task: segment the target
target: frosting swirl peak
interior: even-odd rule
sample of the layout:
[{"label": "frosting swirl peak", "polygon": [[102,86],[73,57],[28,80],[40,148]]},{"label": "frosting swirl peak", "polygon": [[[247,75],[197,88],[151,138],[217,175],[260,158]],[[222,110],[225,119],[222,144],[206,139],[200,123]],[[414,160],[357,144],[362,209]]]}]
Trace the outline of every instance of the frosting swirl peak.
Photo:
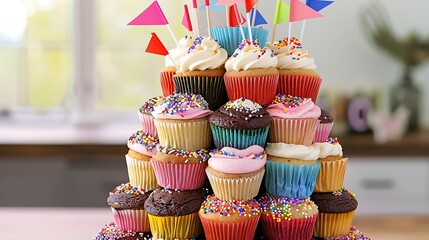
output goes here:
[{"label": "frosting swirl peak", "polygon": [[238,47],[230,58],[226,61],[225,66],[227,71],[237,71],[259,68],[267,68],[276,67],[278,61],[276,55],[272,49],[266,48],[261,49],[257,40],[251,41],[247,39],[240,43]]}]

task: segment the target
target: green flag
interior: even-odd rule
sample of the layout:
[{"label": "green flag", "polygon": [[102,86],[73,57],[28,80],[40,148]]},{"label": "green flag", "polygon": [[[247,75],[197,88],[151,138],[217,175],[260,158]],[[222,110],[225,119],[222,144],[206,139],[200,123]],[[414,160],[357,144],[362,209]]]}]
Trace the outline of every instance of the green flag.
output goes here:
[{"label": "green flag", "polygon": [[280,23],[289,21],[290,12],[290,8],[289,4],[284,3],[282,0],[278,0],[277,3],[275,15],[274,20],[274,24],[278,24]]}]

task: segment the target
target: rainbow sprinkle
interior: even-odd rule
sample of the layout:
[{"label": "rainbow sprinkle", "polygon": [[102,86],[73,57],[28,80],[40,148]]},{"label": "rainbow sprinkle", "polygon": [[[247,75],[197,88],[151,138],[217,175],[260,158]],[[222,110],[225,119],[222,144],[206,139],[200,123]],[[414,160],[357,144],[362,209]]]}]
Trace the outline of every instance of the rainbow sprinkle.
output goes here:
[{"label": "rainbow sprinkle", "polygon": [[159,140],[148,133],[141,131],[143,130],[139,130],[131,136],[128,141],[129,143],[134,144],[140,144],[144,146],[147,150],[151,150],[155,148],[159,144]]},{"label": "rainbow sprinkle", "polygon": [[139,109],[140,113],[151,113],[154,109],[155,106],[160,102],[163,97],[161,96],[155,96],[157,97],[153,97],[146,101]]},{"label": "rainbow sprinkle", "polygon": [[283,110],[286,111],[288,107],[289,108],[293,108],[298,107],[307,103],[311,101],[311,99],[309,98],[303,98],[295,96],[289,95],[283,95],[279,93],[276,96],[272,102],[272,104],[276,104],[280,103],[284,104],[284,106]]},{"label": "rainbow sprinkle", "polygon": [[205,149],[203,149],[196,151],[179,150],[179,149],[168,147],[164,147],[160,145],[157,146],[157,151],[162,153],[172,155],[184,157],[193,157],[197,158],[200,163],[207,161],[210,158],[209,151]]},{"label": "rainbow sprinkle", "polygon": [[343,236],[341,236],[333,238],[331,237],[325,238],[325,240],[370,240],[372,239],[364,235],[363,234],[363,233],[358,230],[353,226],[350,230],[350,231],[347,235]]},{"label": "rainbow sprinkle", "polygon": [[337,137],[331,138],[333,137],[329,137],[326,141],[327,143],[334,144],[339,144],[338,138]]},{"label": "rainbow sprinkle", "polygon": [[161,111],[162,114],[181,114],[190,109],[194,109],[199,108],[203,110],[208,109],[208,104],[206,100],[202,96],[198,94],[180,93],[174,93],[170,95],[161,99],[157,106],[163,105],[163,109]]},{"label": "rainbow sprinkle", "polygon": [[288,221],[292,220],[292,206],[297,206],[297,211],[301,211],[304,218],[314,217],[312,215],[308,215],[307,211],[312,209],[316,205],[309,198],[303,199],[291,198],[287,198],[283,197],[277,198],[272,195],[266,194],[261,197],[259,201],[261,205],[262,212],[266,212],[266,216],[271,216],[275,221],[280,222],[283,220],[288,220]]},{"label": "rainbow sprinkle", "polygon": [[[224,150],[218,149],[214,149],[210,151],[210,154],[211,156],[216,155],[220,155],[232,157],[239,158],[245,158],[241,156],[237,156],[232,152],[228,152]],[[266,157],[266,152],[264,151],[260,153],[253,153],[247,156],[245,156],[246,158],[257,159],[257,158],[261,159],[265,159]]]},{"label": "rainbow sprinkle", "polygon": [[113,222],[110,223],[105,225],[100,231],[93,239],[96,240],[112,240],[121,239],[129,237],[136,235],[136,232],[132,230],[125,231],[125,230],[120,229],[118,225],[117,225]]},{"label": "rainbow sprinkle", "polygon": [[134,187],[129,183],[125,183],[127,184],[122,184],[116,187],[110,194],[121,193],[129,194],[140,195],[149,192],[142,189],[135,187]]},{"label": "rainbow sprinkle", "polygon": [[227,110],[232,109],[240,112],[251,113],[255,113],[261,109],[262,109],[262,106],[259,104],[248,99],[244,98],[240,98],[233,101],[229,101],[224,105],[224,109]]},{"label": "rainbow sprinkle", "polygon": [[213,194],[213,195],[208,196],[206,200],[202,204],[201,209],[203,212],[203,214],[209,214],[207,213],[215,214],[221,217],[229,217],[236,214],[240,216],[246,217],[250,217],[260,215],[261,212],[260,205],[257,201],[253,199],[245,201],[237,200],[231,200],[227,201],[221,200]]},{"label": "rainbow sprinkle", "polygon": [[340,189],[336,191],[335,190],[332,194],[336,196],[342,196],[343,192],[346,191],[354,198],[356,199],[356,195],[352,192],[345,188],[341,188],[343,189]]}]

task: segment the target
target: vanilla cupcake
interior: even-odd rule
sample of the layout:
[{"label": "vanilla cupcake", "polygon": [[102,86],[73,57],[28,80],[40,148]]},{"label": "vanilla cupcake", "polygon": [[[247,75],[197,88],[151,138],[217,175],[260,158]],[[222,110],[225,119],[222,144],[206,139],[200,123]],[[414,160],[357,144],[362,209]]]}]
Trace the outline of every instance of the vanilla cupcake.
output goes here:
[{"label": "vanilla cupcake", "polygon": [[158,137],[156,129],[154,122],[154,118],[151,113],[154,109],[155,105],[162,99],[162,96],[157,96],[149,99],[139,108],[138,113],[139,120],[140,120],[143,132],[149,133],[151,135],[156,138]]}]

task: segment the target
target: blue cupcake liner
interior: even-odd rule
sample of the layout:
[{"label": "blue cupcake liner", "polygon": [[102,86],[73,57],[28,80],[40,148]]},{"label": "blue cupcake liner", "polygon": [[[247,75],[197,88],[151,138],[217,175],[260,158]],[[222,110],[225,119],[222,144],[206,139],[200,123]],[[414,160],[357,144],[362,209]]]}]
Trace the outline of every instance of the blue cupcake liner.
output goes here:
[{"label": "blue cupcake liner", "polygon": [[258,145],[262,147],[265,147],[266,142],[270,126],[249,130],[229,129],[220,127],[210,124],[210,127],[212,132],[214,143],[217,149],[220,149],[224,147],[231,147],[239,149],[245,149],[253,145]]},{"label": "blue cupcake liner", "polygon": [[317,165],[299,165],[283,163],[271,161],[270,162],[268,158],[266,165],[266,170],[264,182],[265,187],[267,192],[277,197],[297,198],[301,199],[309,197],[313,192],[316,183],[316,179],[320,168],[320,162],[317,161]]},{"label": "blue cupcake liner", "polygon": [[[228,56],[231,56],[237,48],[239,43],[243,40],[242,37],[241,32],[239,27],[211,27],[211,31],[213,39],[217,40],[221,47],[225,49],[228,53]],[[268,30],[261,28],[252,28],[252,37],[258,39],[261,48],[263,48],[267,39],[268,34]],[[246,38],[249,38],[248,29],[249,28],[243,27],[244,35],[245,33]]]}]

